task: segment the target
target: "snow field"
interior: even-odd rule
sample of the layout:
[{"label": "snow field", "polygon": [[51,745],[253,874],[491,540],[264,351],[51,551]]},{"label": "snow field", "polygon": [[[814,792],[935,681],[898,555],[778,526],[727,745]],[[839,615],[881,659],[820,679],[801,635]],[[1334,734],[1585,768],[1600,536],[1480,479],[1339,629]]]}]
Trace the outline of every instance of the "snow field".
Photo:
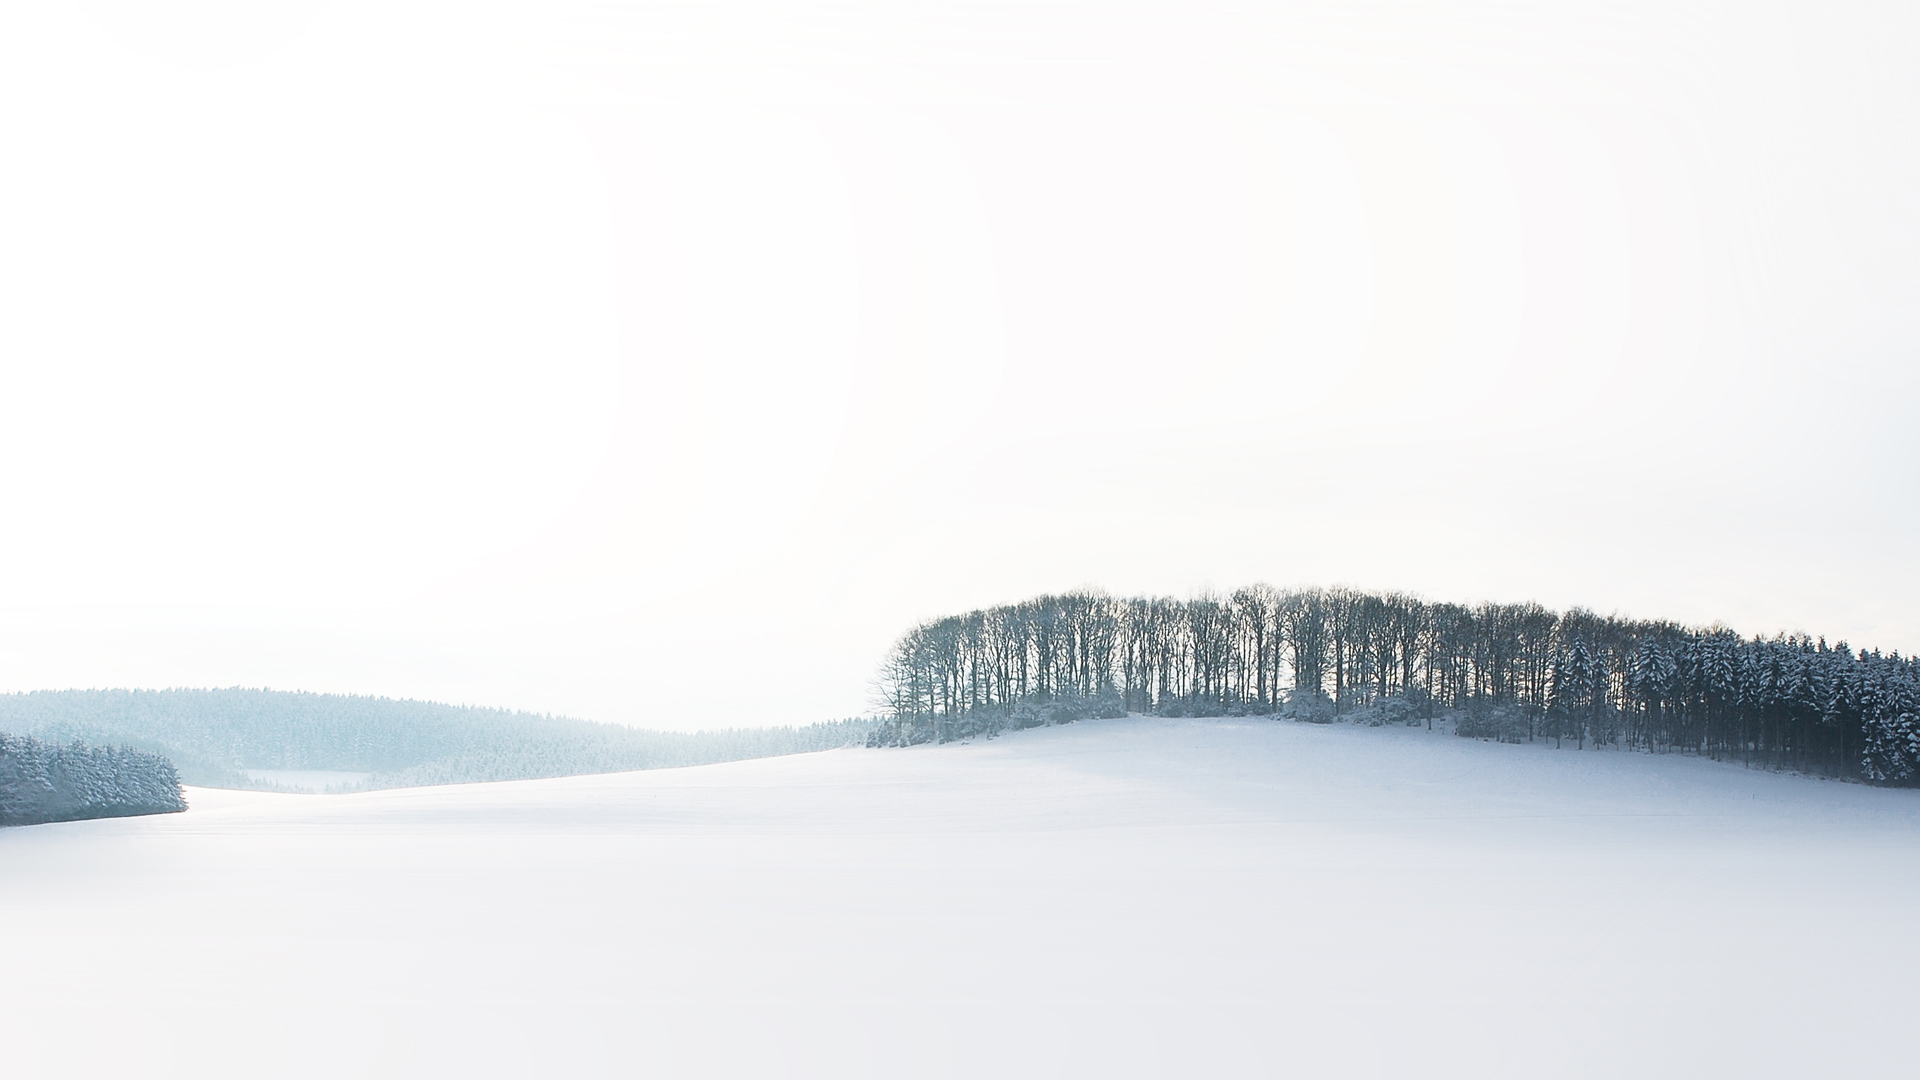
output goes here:
[{"label": "snow field", "polygon": [[1326,727],[1272,721],[1125,719],[1022,732],[975,745],[826,753],[647,773],[324,796],[189,790],[189,813],[0,831],[0,938],[13,976],[0,984],[0,1029],[10,1076],[981,1076],[1668,1076],[1907,1075],[1920,937],[1910,913],[1920,885],[1920,794],[1814,780],[1687,758],[1492,745],[1411,729]]}]

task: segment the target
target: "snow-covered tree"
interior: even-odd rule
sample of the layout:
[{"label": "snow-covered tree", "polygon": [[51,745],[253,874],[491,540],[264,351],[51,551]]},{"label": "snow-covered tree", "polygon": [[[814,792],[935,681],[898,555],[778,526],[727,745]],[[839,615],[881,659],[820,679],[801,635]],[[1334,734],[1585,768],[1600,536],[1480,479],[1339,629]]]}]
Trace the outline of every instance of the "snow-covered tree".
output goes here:
[{"label": "snow-covered tree", "polygon": [[57,746],[26,736],[0,733],[0,825],[20,825],[93,818],[176,812],[187,808],[173,763],[161,756],[123,747],[98,747],[76,741]]}]

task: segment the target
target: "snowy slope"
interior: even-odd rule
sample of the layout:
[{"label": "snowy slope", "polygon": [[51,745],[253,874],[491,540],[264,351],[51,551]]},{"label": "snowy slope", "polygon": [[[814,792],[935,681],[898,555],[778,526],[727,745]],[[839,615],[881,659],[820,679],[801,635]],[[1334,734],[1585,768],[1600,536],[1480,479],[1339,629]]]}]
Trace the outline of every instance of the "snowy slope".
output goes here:
[{"label": "snowy slope", "polygon": [[1493,745],[1413,730],[1136,718],[1029,731],[978,745],[825,753],[677,770],[326,797],[190,789],[188,814],[0,830],[0,1052],[5,1076],[279,1076],[1000,1075],[1497,1076],[1911,1075],[1920,950],[1920,793],[1810,780],[1692,759]]}]

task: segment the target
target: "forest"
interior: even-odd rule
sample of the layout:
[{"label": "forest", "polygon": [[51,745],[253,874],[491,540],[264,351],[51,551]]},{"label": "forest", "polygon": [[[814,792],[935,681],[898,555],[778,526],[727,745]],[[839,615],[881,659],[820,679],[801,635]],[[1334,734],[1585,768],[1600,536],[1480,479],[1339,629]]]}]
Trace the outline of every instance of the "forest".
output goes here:
[{"label": "forest", "polygon": [[0,696],[0,729],[52,741],[84,740],[126,746],[170,757],[185,783],[213,787],[271,789],[277,786],[248,774],[262,770],[319,770],[368,774],[350,787],[364,789],[538,778],[704,764],[863,744],[875,721],[850,720],[801,726],[685,732],[659,731],[538,714],[376,697],[233,688],[215,689],[37,691]]},{"label": "forest", "polygon": [[27,736],[0,733],[0,827],[60,821],[177,812],[187,808],[175,768],[164,756],[123,747],[90,746],[78,741],[58,746]]},{"label": "forest", "polygon": [[1920,667],[1915,660],[1795,634],[1743,637],[1722,625],[1702,628],[1524,604],[1429,602],[1409,594],[1254,585],[1223,596],[1121,599],[1087,589],[926,621],[901,636],[883,663],[878,692],[889,719],[868,738],[876,746],[948,741],[1099,715],[1272,715],[1317,722],[1440,723],[1461,735],[1518,742],[1544,740],[1564,748],[1619,748],[1686,753],[1881,783],[1920,782]]}]

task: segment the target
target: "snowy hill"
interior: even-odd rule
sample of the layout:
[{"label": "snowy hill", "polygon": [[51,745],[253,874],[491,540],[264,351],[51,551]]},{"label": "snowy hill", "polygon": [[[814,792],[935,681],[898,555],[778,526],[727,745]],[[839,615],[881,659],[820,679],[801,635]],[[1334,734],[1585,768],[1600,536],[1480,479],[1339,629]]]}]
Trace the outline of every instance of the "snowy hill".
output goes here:
[{"label": "snowy hill", "polygon": [[18,973],[0,989],[0,1033],[11,1075],[276,1076],[990,1075],[1748,1076],[1905,1074],[1920,938],[1909,915],[1920,888],[1920,794],[1761,772],[1692,758],[1497,745],[1415,729],[1131,717],[1014,733],[988,743],[822,753],[674,770],[321,797],[194,789],[186,815],[39,826],[0,833],[0,942]]}]

